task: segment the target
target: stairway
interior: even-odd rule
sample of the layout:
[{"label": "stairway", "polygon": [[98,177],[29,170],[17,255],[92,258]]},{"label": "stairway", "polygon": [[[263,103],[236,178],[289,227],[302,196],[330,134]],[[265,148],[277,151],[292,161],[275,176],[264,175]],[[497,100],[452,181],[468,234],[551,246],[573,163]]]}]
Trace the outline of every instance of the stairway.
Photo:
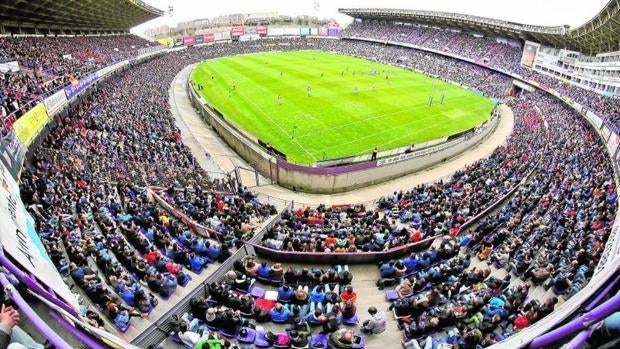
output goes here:
[{"label": "stairway", "polygon": [[354,276],[352,283],[353,288],[357,294],[357,311],[360,318],[360,324],[370,317],[367,310],[370,306],[374,306],[380,311],[385,311],[387,323],[386,331],[378,335],[365,335],[366,344],[366,348],[375,349],[400,348],[403,336],[401,331],[397,327],[397,322],[394,318],[391,312],[387,310],[389,304],[385,299],[385,291],[378,289],[375,283],[379,278],[378,266],[370,263],[365,265],[351,265],[350,270]]}]

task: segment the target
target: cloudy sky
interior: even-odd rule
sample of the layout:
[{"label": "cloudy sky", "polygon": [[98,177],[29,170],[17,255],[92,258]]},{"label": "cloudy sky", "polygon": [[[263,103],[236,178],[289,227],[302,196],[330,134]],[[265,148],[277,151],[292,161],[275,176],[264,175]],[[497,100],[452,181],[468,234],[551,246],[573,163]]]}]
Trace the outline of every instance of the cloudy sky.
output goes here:
[{"label": "cloudy sky", "polygon": [[[166,16],[156,19],[134,28],[133,32],[141,32],[146,29],[165,24],[172,26],[179,22],[200,18],[211,18],[215,16],[234,13],[275,12],[281,15],[296,15],[307,14],[322,18],[336,18],[340,23],[348,22],[349,18],[338,13],[337,8],[354,7],[362,7],[399,8],[456,12],[496,18],[527,24],[546,25],[558,25],[567,24],[574,28],[596,15],[608,0],[451,0],[232,0],[220,1],[198,0],[142,0],[147,3],[160,9],[166,11]],[[168,6],[173,6],[173,13],[171,17],[168,13]]]}]

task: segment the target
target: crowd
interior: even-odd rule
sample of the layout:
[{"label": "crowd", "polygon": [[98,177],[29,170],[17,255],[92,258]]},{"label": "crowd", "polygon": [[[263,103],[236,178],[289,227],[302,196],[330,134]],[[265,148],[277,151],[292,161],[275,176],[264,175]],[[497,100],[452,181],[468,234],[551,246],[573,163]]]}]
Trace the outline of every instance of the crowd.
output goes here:
[{"label": "crowd", "polygon": [[[227,259],[234,244],[250,234],[244,225],[255,224],[274,212],[272,207],[261,204],[247,192],[221,195],[213,189],[232,190],[228,183],[212,179],[198,164],[182,141],[167,104],[167,90],[175,74],[186,65],[214,55],[228,55],[247,51],[280,48],[274,43],[267,45],[224,45],[212,50],[189,50],[176,53],[175,59],[157,58],[135,67],[108,81],[69,112],[67,117],[61,118],[34,154],[31,165],[22,171],[21,184],[22,199],[32,213],[47,252],[61,273],[69,275],[99,311],[85,310],[84,314],[93,324],[104,325],[97,312],[103,313],[122,331],[128,328],[131,317],[145,317],[155,307],[191,279],[191,274],[200,272],[210,263]],[[209,194],[218,199],[213,206],[220,223],[216,236],[203,237],[194,235],[186,226],[172,217],[153,201],[142,186],[148,185],[177,186],[198,183],[206,198]]]},{"label": "crowd", "polygon": [[203,225],[212,230],[224,239],[230,238],[244,241],[250,238],[255,230],[270,216],[276,213],[275,207],[261,202],[255,194],[246,189],[241,188],[238,194],[231,194],[212,192],[197,186],[191,189],[187,187],[182,191],[178,191],[172,188],[162,193],[165,199],[173,205],[180,208],[196,222]]},{"label": "crowd", "polygon": [[[545,123],[554,133],[542,155],[541,164],[513,198],[494,214],[487,217],[468,233],[456,239],[445,239],[439,248],[380,265],[380,288],[397,285],[394,291],[397,299],[392,306],[405,334],[405,347],[412,348],[441,345],[447,347],[472,348],[491,345],[536,322],[553,311],[558,298],[534,299],[528,296],[532,285],[541,285],[559,295],[573,296],[587,283],[601,255],[615,216],[617,201],[612,172],[604,151],[592,132],[576,120],[580,117],[556,101],[542,94],[535,94],[511,103],[516,114],[528,108],[527,104],[535,103],[544,117]],[[491,268],[470,267],[473,255],[480,261],[487,261],[494,269],[505,268],[508,274],[503,280],[490,276]],[[509,286],[514,277],[526,282],[521,286]],[[467,249],[470,254],[463,257],[453,257],[462,248]],[[448,333],[444,336],[437,336],[436,332]]]},{"label": "crowd", "polygon": [[[60,120],[35,153],[31,166],[22,171],[22,200],[29,206],[49,256],[61,272],[67,274],[118,327],[124,329],[130,318],[148,316],[149,311],[211,262],[226,260],[232,246],[251,235],[252,229],[274,211],[247,192],[211,178],[196,161],[182,141],[167,104],[170,83],[179,70],[191,63],[218,56],[270,50],[290,50],[308,48],[334,51],[405,66],[474,88],[491,97],[505,98],[512,80],[486,69],[422,51],[355,41],[287,39],[209,46],[170,53],[133,67],[108,81]],[[511,102],[516,124],[509,140],[489,157],[459,170],[449,179],[381,197],[375,208],[359,206],[303,208],[283,213],[283,221],[266,234],[264,244],[277,250],[315,252],[382,251],[427,237],[447,235],[458,236],[462,225],[527,178],[527,182],[501,210],[488,217],[459,240],[458,244],[472,249],[478,256],[519,276],[554,289],[559,294],[573,295],[586,283],[606,241],[615,212],[616,200],[611,169],[598,138],[579,121],[580,116],[543,94],[528,94]],[[274,316],[292,322],[306,308],[305,317],[345,310],[347,303],[340,289],[324,288],[311,280],[335,277],[328,271],[318,276],[309,270],[295,276],[276,267],[245,262],[242,268],[237,268],[228,293],[238,281],[243,291],[251,293],[254,279],[276,280],[282,272],[281,300],[299,302],[331,292],[339,296],[332,302],[304,302],[308,308],[279,305]],[[467,261],[452,258],[439,272],[435,286],[446,280],[472,283],[473,296],[453,289],[442,298],[452,307],[480,296],[484,301],[465,311],[475,329],[458,329],[463,343],[487,343],[497,324],[485,318],[485,293],[497,283],[475,288],[488,274],[482,269],[464,273],[469,279],[457,280],[452,272]],[[156,204],[142,187],[152,185],[168,188],[161,194],[197,221],[219,233],[209,237],[197,236]],[[517,317],[530,323],[542,316],[529,314],[536,306],[522,300],[523,289],[503,289],[494,295],[503,299],[507,315],[501,318],[515,329]],[[407,329],[428,319],[437,328],[451,327],[451,323],[434,320],[428,309],[413,307]],[[404,279],[400,295],[415,295],[428,284],[428,274],[416,274],[416,279]],[[433,42],[435,35],[427,27],[424,32],[400,37]],[[358,334],[334,329],[334,341],[350,341]],[[454,41],[441,35],[435,38],[454,47]],[[390,279],[401,279],[387,273],[382,283],[389,287]],[[94,311],[87,314],[93,323],[101,323]],[[424,255],[414,264],[434,263]],[[487,320],[492,324],[483,332],[479,327]],[[493,52],[509,51],[503,46],[494,46]],[[393,262],[394,270],[403,270],[400,262]],[[172,187],[191,187],[179,192]],[[191,319],[207,318],[193,313]],[[333,271],[338,279],[343,270]],[[540,245],[543,253],[535,253]]]},{"label": "crowd", "polygon": [[45,37],[26,36],[22,37],[0,37],[0,63],[15,62],[19,63],[19,71],[8,71],[0,73],[0,117],[5,117],[14,113],[13,118],[4,122],[7,128],[26,111],[31,107],[33,102],[49,94],[88,73],[96,71],[115,62],[133,57],[139,54],[137,50],[156,45],[134,35],[115,35],[110,36]]},{"label": "crowd", "polygon": [[[208,284],[208,297],[191,299],[189,312],[173,318],[172,327],[173,339],[188,346],[200,348],[200,343],[217,338],[218,331],[227,338],[225,347],[246,344],[254,344],[260,347],[270,346],[300,348],[327,348],[327,340],[337,348],[351,348],[355,342],[363,341],[362,333],[379,334],[385,331],[386,322],[384,313],[372,307],[368,310],[370,317],[362,326],[361,333],[356,333],[345,327],[357,324],[359,320],[356,305],[357,296],[350,284],[353,277],[346,265],[324,270],[317,268],[305,268],[297,271],[290,267],[285,269],[278,263],[268,265],[249,256],[241,260],[235,261],[233,270],[225,274],[221,282]],[[262,324],[270,322],[288,325],[283,333],[275,333],[265,330]],[[275,290],[267,291],[254,283],[257,281],[266,285],[275,286]],[[319,328],[318,332],[314,333],[314,328]]]},{"label": "crowd", "polygon": [[[411,190],[397,192],[379,199],[376,207],[366,211],[365,207],[334,207],[300,208],[293,212],[284,212],[282,221],[265,234],[263,243],[270,248],[291,251],[316,252],[339,252],[382,251],[408,243],[420,241],[424,237],[446,234],[458,234],[460,227],[518,184],[529,172],[549,137],[541,126],[543,121],[533,104],[514,113],[515,123],[513,132],[506,145],[497,148],[490,157],[479,161],[455,173],[450,180],[419,186]],[[449,59],[412,50],[394,47],[383,47],[377,51],[377,44],[348,42],[340,47],[343,51],[376,58],[380,56],[382,61],[393,62],[400,58],[412,66],[449,79],[453,78],[464,85],[480,80],[492,83],[492,88],[474,84],[492,96],[501,97],[500,90],[507,90],[509,81],[498,75],[464,63],[464,68]]]},{"label": "crowd", "polygon": [[559,91],[561,95],[568,97],[596,113],[600,117],[609,120],[615,127],[620,127],[620,98],[607,96],[581,88],[525,67],[521,65],[522,47],[516,44],[512,44],[494,39],[458,30],[443,29],[426,26],[415,25],[407,26],[384,22],[369,21],[354,23],[341,33],[342,37],[361,38],[369,38],[402,43],[412,44],[422,47],[455,54],[495,68],[499,68],[520,75],[526,79],[534,80],[547,87]]}]

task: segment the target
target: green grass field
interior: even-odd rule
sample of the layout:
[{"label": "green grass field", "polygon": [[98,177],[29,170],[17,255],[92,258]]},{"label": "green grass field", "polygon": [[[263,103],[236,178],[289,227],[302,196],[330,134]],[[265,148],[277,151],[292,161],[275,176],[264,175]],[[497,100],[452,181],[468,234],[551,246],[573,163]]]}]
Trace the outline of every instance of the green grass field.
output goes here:
[{"label": "green grass field", "polygon": [[[203,85],[202,94],[208,102],[234,124],[286,154],[290,163],[311,164],[316,161],[371,153],[375,146],[381,151],[427,141],[465,131],[487,120],[494,105],[493,101],[465,89],[405,69],[344,55],[314,51],[277,52],[225,57],[206,61],[198,65],[192,76],[193,81]],[[443,89],[445,91],[444,104],[439,104]],[[431,94],[434,99],[432,106],[427,105]],[[310,97],[307,91],[308,85],[312,91]]]}]

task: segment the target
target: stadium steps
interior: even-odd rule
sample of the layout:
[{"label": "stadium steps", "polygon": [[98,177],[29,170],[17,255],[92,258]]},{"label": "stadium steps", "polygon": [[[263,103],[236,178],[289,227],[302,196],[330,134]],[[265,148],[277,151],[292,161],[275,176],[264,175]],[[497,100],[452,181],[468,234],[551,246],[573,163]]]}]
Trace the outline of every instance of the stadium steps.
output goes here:
[{"label": "stadium steps", "polygon": [[367,310],[370,306],[374,306],[380,311],[386,312],[386,331],[378,335],[369,335],[365,336],[366,342],[366,348],[401,348],[402,333],[397,327],[398,323],[393,316],[388,310],[389,303],[385,301],[385,290],[379,290],[376,285],[376,282],[379,278],[378,267],[374,264],[367,264],[365,265],[351,265],[350,270],[354,277],[352,282],[352,286],[357,295],[357,311],[360,318],[360,324],[370,317]]}]

